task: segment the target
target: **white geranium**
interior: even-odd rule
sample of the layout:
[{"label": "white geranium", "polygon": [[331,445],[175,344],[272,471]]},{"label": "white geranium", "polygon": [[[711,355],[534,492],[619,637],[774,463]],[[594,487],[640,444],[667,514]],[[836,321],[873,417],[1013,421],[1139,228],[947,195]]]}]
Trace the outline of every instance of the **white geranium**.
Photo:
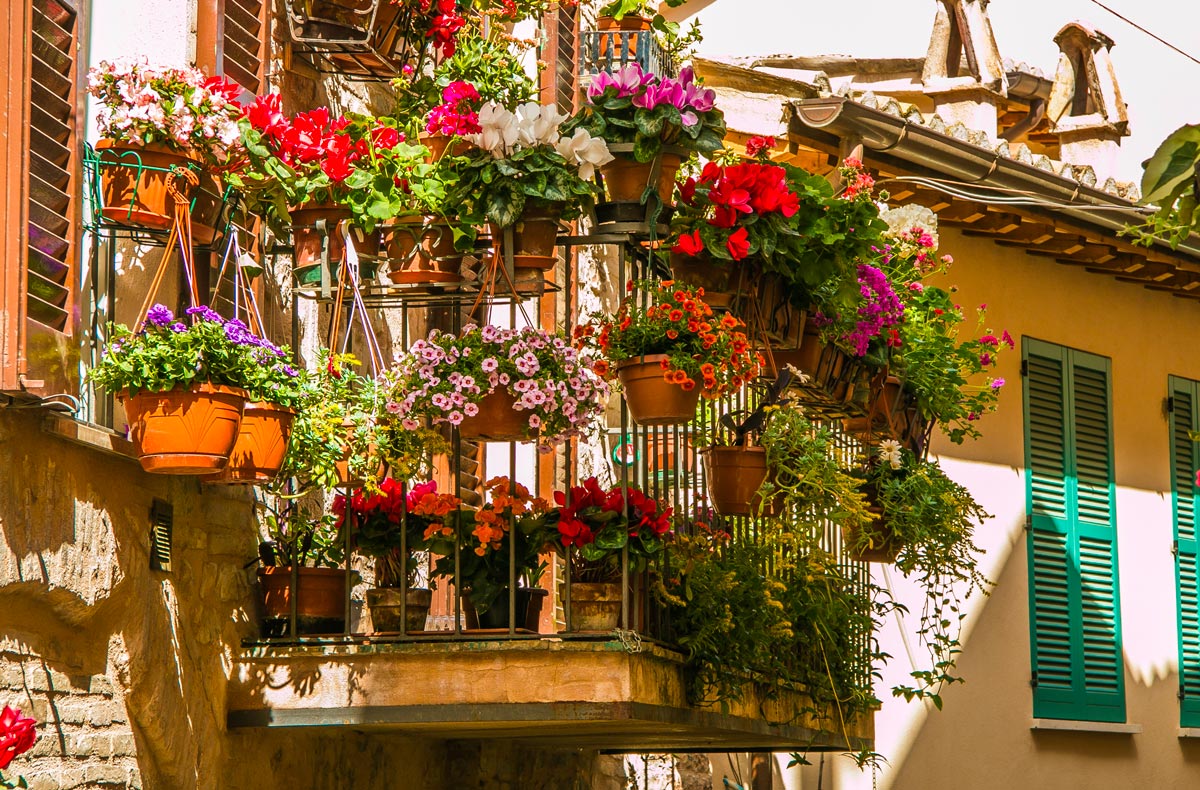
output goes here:
[{"label": "white geranium", "polygon": [[572,137],[561,137],[556,146],[556,151],[569,162],[577,166],[581,178],[588,181],[593,177],[596,167],[606,164],[614,159],[607,146],[606,141],[601,138],[592,137],[586,129],[578,128]]}]

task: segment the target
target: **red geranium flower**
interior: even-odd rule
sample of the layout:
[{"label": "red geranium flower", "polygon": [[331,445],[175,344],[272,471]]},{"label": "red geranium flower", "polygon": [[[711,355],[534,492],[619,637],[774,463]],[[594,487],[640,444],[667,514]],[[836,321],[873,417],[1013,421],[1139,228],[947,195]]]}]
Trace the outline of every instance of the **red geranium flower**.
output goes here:
[{"label": "red geranium flower", "polygon": [[731,256],[735,261],[739,261],[745,258],[749,254],[750,245],[748,238],[748,232],[746,228],[742,227],[733,233],[727,241],[727,248]]},{"label": "red geranium flower", "polygon": [[22,717],[19,709],[6,706],[0,711],[0,770],[6,769],[14,758],[27,751],[33,746],[37,738],[36,726],[37,722],[32,718]]}]

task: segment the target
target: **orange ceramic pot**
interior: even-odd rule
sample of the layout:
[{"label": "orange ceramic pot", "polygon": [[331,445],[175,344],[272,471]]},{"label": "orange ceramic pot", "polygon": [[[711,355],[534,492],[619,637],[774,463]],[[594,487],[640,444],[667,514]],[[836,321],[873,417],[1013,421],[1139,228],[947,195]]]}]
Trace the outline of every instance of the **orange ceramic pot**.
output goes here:
[{"label": "orange ceramic pot", "polygon": [[[614,160],[600,167],[607,193],[608,200],[614,202],[639,202],[651,180],[653,161],[642,163],[633,158],[631,154],[614,153]],[[671,204],[675,179],[682,162],[682,157],[676,154],[662,153],[658,179],[653,183],[664,204]]]},{"label": "orange ceramic pot", "polygon": [[205,474],[224,468],[238,437],[247,392],[239,388],[201,383],[190,388],[159,392],[120,393],[130,425],[130,436],[144,471],[163,474]]},{"label": "orange ceramic pot", "polygon": [[200,164],[187,155],[161,144],[138,146],[101,139],[95,147],[100,164],[102,213],[105,218],[115,223],[167,230],[174,224],[175,202],[168,189],[168,184],[173,183],[189,204],[195,195],[195,188],[184,175],[184,171],[193,170],[199,176]]},{"label": "orange ceramic pot", "polygon": [[392,283],[401,284],[449,285],[460,282],[462,255],[456,252],[450,227],[434,218],[413,216],[400,218],[380,228],[382,247],[391,263],[389,278]]},{"label": "orange ceramic pot", "polygon": [[282,466],[296,412],[292,409],[268,402],[247,402],[244,409],[240,430],[227,466],[222,474],[206,481],[217,483],[263,483],[272,480]]},{"label": "orange ceramic pot", "polygon": [[758,491],[769,476],[764,447],[730,447],[714,446],[701,451],[709,501],[720,516],[748,516],[760,513],[773,514],[782,508],[782,497],[776,497],[764,505]]},{"label": "orange ceramic pot", "polygon": [[515,409],[516,399],[506,387],[499,386],[481,400],[478,413],[474,416],[465,418],[459,426],[460,437],[467,439],[476,439],[488,441],[521,441],[536,433],[529,428],[528,411],[519,411]]},{"label": "orange ceramic pot", "polygon": [[695,417],[701,391],[698,386],[687,392],[681,385],[668,382],[663,378],[664,371],[660,363],[668,357],[664,353],[625,360],[616,366],[617,375],[623,387],[625,400],[632,418],[638,425],[676,425],[686,423]]}]

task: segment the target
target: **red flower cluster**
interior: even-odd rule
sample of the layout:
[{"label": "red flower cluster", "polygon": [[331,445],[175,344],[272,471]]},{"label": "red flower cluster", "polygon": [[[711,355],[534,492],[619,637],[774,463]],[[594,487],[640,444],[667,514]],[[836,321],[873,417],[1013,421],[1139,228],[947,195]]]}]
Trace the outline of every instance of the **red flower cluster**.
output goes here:
[{"label": "red flower cluster", "polygon": [[37,722],[33,718],[22,717],[19,709],[6,706],[0,712],[0,770],[6,769],[14,758],[32,748],[37,738],[36,726]]},{"label": "red flower cluster", "polygon": [[846,157],[839,169],[842,182],[846,185],[840,197],[849,200],[859,197],[871,198],[871,194],[875,184],[874,178],[868,173],[863,170],[863,163],[855,157]]},{"label": "red flower cluster", "polygon": [[[787,172],[783,167],[754,162],[725,166],[710,162],[703,170],[699,179],[689,178],[679,186],[682,203],[701,214],[709,226],[725,230],[733,229],[724,239],[726,249],[733,260],[740,261],[749,256],[752,246],[750,234],[743,222],[775,211],[789,219],[799,211],[799,196],[788,187]],[[672,251],[692,256],[700,255],[705,250],[705,242],[699,228],[681,235],[672,247]],[[762,138],[761,146],[770,143],[769,138]]]},{"label": "red flower cluster", "polygon": [[[444,57],[451,57],[456,50],[458,32],[466,23],[466,18],[458,12],[456,0],[419,0],[419,10],[422,15],[428,15],[427,20],[429,25],[424,36],[433,40],[433,47],[441,52]],[[406,0],[392,0],[393,4],[403,4]]]},{"label": "red flower cluster", "polygon": [[746,156],[752,158],[765,158],[774,148],[776,144],[776,139],[772,136],[753,136],[747,141],[746,148]]},{"label": "red flower cluster", "polygon": [[660,510],[658,502],[637,489],[615,486],[605,491],[594,476],[583,481],[583,485],[571,487],[569,493],[556,490],[554,497],[559,509],[558,529],[564,546],[584,546],[594,542],[596,534],[617,518],[623,517],[628,499],[628,536],[637,538],[644,529],[656,537],[661,537],[670,532],[671,507]]},{"label": "red flower cluster", "polygon": [[296,114],[291,120],[282,113],[280,96],[276,94],[256,97],[255,102],[247,108],[247,118],[253,127],[260,132],[272,153],[293,169],[305,169],[317,166],[335,183],[342,183],[353,171],[355,161],[370,155],[372,145],[376,150],[391,149],[403,141],[403,137],[396,129],[378,123],[363,136],[352,135],[347,129],[351,122],[345,115],[333,119],[326,107]]},{"label": "red flower cluster", "polygon": [[381,519],[393,525],[400,524],[406,509],[410,516],[440,523],[445,515],[459,505],[459,500],[451,494],[438,494],[435,480],[415,485],[405,494],[403,490],[403,482],[387,476],[381,483],[378,492],[369,495],[364,489],[356,489],[349,498],[340,494],[335,497],[332,506],[333,513],[339,517],[338,522],[339,528],[345,521],[348,501],[351,514],[371,519]]}]

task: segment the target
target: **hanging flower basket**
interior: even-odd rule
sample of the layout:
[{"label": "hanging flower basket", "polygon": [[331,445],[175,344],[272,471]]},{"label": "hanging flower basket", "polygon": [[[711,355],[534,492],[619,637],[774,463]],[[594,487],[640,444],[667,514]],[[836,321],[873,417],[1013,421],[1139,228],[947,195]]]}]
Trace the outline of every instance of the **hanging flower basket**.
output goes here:
[{"label": "hanging flower basket", "polygon": [[[297,590],[297,634],[340,633],[345,629],[346,570],[338,568],[299,567],[298,571]],[[292,568],[288,566],[267,566],[257,570],[264,616],[264,630],[272,635],[281,636],[286,634],[290,619]]]},{"label": "hanging flower basket", "polygon": [[765,449],[761,447],[723,446],[712,446],[701,451],[709,500],[718,514],[725,516],[744,516],[755,515],[761,512],[771,516],[782,509],[781,496],[764,503],[758,491],[768,477]]},{"label": "hanging flower basket", "polygon": [[876,536],[866,548],[856,548],[863,544],[861,528],[843,525],[842,530],[849,557],[853,560],[861,562],[884,563],[894,563],[903,547],[903,542],[895,536],[890,527],[882,508],[869,505],[868,510],[874,517],[870,529],[872,534]]},{"label": "hanging flower basket", "polygon": [[676,425],[686,423],[695,417],[701,391],[699,387],[685,391],[681,385],[669,382],[665,379],[662,362],[669,358],[664,354],[655,354],[625,360],[616,365],[617,375],[624,389],[624,397],[632,419],[639,425]]},{"label": "hanging flower basket", "polygon": [[189,388],[158,392],[142,391],[132,395],[126,390],[117,395],[124,405],[130,427],[130,436],[144,471],[162,474],[205,474],[224,468],[238,437],[247,393],[244,389],[198,382]]},{"label": "hanging flower basket", "polygon": [[296,414],[295,410],[268,402],[247,402],[244,408],[240,429],[228,462],[222,474],[206,479],[206,482],[235,484],[240,483],[254,484],[272,481],[281,467],[286,453],[292,425]]},{"label": "hanging flower basket", "polygon": [[399,217],[390,224],[381,226],[380,235],[382,248],[391,265],[388,277],[392,283],[418,285],[452,285],[461,282],[461,271],[462,255],[455,251],[452,231],[448,224],[438,222],[433,217]]},{"label": "hanging flower basket", "polygon": [[464,418],[459,427],[459,435],[463,438],[498,442],[523,441],[536,432],[529,429],[528,412],[515,410],[516,399],[506,386],[498,386],[480,401],[478,413],[474,416]]},{"label": "hanging flower basket", "polygon": [[[114,223],[167,230],[173,225],[175,214],[175,199],[168,187],[172,186],[190,203],[196,193],[196,184],[201,172],[201,165],[186,154],[161,144],[137,145],[101,140],[95,145],[100,175],[102,217]],[[186,175],[190,171],[196,175],[190,180]]]}]

